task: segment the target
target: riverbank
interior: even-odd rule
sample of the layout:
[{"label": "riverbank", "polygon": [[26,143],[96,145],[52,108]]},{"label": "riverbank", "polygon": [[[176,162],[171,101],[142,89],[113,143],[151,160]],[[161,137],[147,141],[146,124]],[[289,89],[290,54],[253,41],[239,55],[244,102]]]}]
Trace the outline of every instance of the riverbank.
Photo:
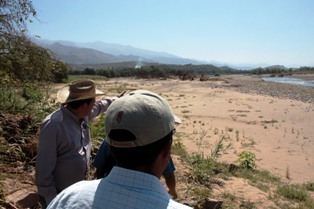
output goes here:
[{"label": "riverbank", "polygon": [[[261,76],[227,76],[226,78],[228,81],[231,89],[245,93],[261,95],[268,95],[273,97],[287,99],[296,100],[304,102],[312,103],[314,104],[314,87],[308,87],[290,84],[263,81]],[[314,75],[296,75],[291,77],[306,80],[314,80]]]}]

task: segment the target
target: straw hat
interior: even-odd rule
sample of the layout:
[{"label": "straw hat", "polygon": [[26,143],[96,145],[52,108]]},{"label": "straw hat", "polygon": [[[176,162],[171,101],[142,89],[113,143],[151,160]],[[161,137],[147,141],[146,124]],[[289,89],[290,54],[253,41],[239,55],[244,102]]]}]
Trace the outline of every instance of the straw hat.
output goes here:
[{"label": "straw hat", "polygon": [[60,89],[57,94],[57,100],[61,103],[63,104],[75,101],[93,98],[99,96],[104,95],[104,93],[96,89],[95,84],[92,80],[76,80],[78,81],[74,81]]}]

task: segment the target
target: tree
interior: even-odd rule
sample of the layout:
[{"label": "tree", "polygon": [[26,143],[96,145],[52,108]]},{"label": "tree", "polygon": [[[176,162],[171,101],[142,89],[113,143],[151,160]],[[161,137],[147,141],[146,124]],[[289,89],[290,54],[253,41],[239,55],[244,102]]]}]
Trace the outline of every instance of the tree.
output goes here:
[{"label": "tree", "polygon": [[83,72],[84,75],[96,75],[96,73],[95,69],[91,68],[85,68]]},{"label": "tree", "polygon": [[23,33],[27,31],[26,21],[33,21],[29,18],[32,17],[36,17],[36,12],[31,1],[29,0],[0,0],[0,35],[1,41],[9,41],[12,37],[17,36],[21,36],[22,34]]},{"label": "tree", "polygon": [[27,37],[27,21],[32,22],[31,17],[36,18],[36,12],[32,4],[31,0],[0,0],[0,60],[2,64],[0,66],[0,76],[7,79],[26,81],[32,80],[41,81],[50,81],[59,82],[67,78],[68,68],[66,65],[55,60],[52,54],[47,50],[35,45]]}]

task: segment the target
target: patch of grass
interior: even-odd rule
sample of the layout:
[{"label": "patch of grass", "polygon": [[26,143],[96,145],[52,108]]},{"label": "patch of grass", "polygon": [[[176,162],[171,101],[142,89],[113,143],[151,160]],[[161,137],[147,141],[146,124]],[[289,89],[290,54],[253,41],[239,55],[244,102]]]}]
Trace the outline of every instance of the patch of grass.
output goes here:
[{"label": "patch of grass", "polygon": [[251,112],[248,110],[237,110],[236,112],[242,113],[245,112]]},{"label": "patch of grass", "polygon": [[185,147],[182,142],[178,141],[177,141],[173,143],[172,146],[172,151],[171,149],[172,154],[177,155],[184,159],[187,159],[188,158],[188,154],[185,148]]},{"label": "patch of grass", "polygon": [[211,191],[209,189],[200,187],[194,187],[190,189],[192,190],[191,191],[193,195],[193,197],[197,203],[197,208],[202,208],[202,204],[203,206],[206,199],[207,198],[211,196]]},{"label": "patch of grass", "polygon": [[91,156],[94,158],[101,144],[105,138],[106,135],[105,130],[105,113],[102,113],[102,114],[93,120],[89,122],[91,139],[92,143],[93,147],[92,145]]},{"label": "patch of grass", "polygon": [[248,200],[241,200],[241,202],[239,208],[248,209],[252,209],[256,208],[255,204],[252,202]]},{"label": "patch of grass", "polygon": [[314,192],[314,182],[307,182],[303,184],[303,185],[306,190]]},{"label": "patch of grass", "polygon": [[1,86],[0,91],[0,101],[1,99],[0,108],[1,112],[19,112],[23,111],[24,107],[27,106],[27,102],[24,100],[22,100],[22,97],[18,95],[18,91],[17,93],[13,88],[5,86]]},{"label": "patch of grass", "polygon": [[251,184],[254,186],[264,192],[268,192],[270,188],[269,185],[268,185],[264,183],[258,182],[255,184]]},{"label": "patch of grass", "polygon": [[80,79],[87,79],[96,80],[94,81],[99,80],[108,80],[108,78],[104,76],[98,75],[70,75],[69,74],[68,79],[69,82]]},{"label": "patch of grass", "polygon": [[247,138],[249,139],[246,138],[241,141],[241,146],[245,148],[250,147],[254,147],[254,146],[256,143],[253,138]]},{"label": "patch of grass", "polygon": [[271,124],[278,123],[278,121],[273,119],[271,120],[267,120],[261,121],[262,123],[267,124]]},{"label": "patch of grass", "polygon": [[307,201],[310,198],[308,193],[307,192],[302,186],[294,184],[290,184],[292,185],[285,185],[279,186],[277,191],[279,195],[280,195],[288,199],[303,202]]},{"label": "patch of grass", "polygon": [[257,184],[264,183],[277,184],[281,182],[281,178],[275,175],[266,170],[259,170],[239,169],[232,173],[234,176],[239,177],[250,180],[252,183],[252,184],[256,186]]},{"label": "patch of grass", "polygon": [[209,157],[204,157],[203,155],[199,154],[194,154],[190,156],[189,155],[188,162],[192,169],[191,173],[191,177],[193,181],[206,187],[210,189],[212,184],[216,184],[222,186],[223,186],[223,182],[217,178],[213,176],[221,170],[220,168],[221,164],[213,159]]},{"label": "patch of grass", "polygon": [[228,200],[232,201],[232,202],[237,200],[239,198],[235,195],[227,192],[224,192],[222,195],[223,198]]}]

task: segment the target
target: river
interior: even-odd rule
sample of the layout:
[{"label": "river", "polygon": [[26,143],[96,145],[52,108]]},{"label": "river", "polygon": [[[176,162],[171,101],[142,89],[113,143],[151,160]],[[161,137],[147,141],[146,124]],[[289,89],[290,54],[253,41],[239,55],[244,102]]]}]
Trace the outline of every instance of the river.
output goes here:
[{"label": "river", "polygon": [[314,87],[314,80],[306,80],[294,78],[286,77],[264,77],[266,78],[261,78],[265,81],[275,82],[284,83],[292,84],[297,85],[309,87]]}]

